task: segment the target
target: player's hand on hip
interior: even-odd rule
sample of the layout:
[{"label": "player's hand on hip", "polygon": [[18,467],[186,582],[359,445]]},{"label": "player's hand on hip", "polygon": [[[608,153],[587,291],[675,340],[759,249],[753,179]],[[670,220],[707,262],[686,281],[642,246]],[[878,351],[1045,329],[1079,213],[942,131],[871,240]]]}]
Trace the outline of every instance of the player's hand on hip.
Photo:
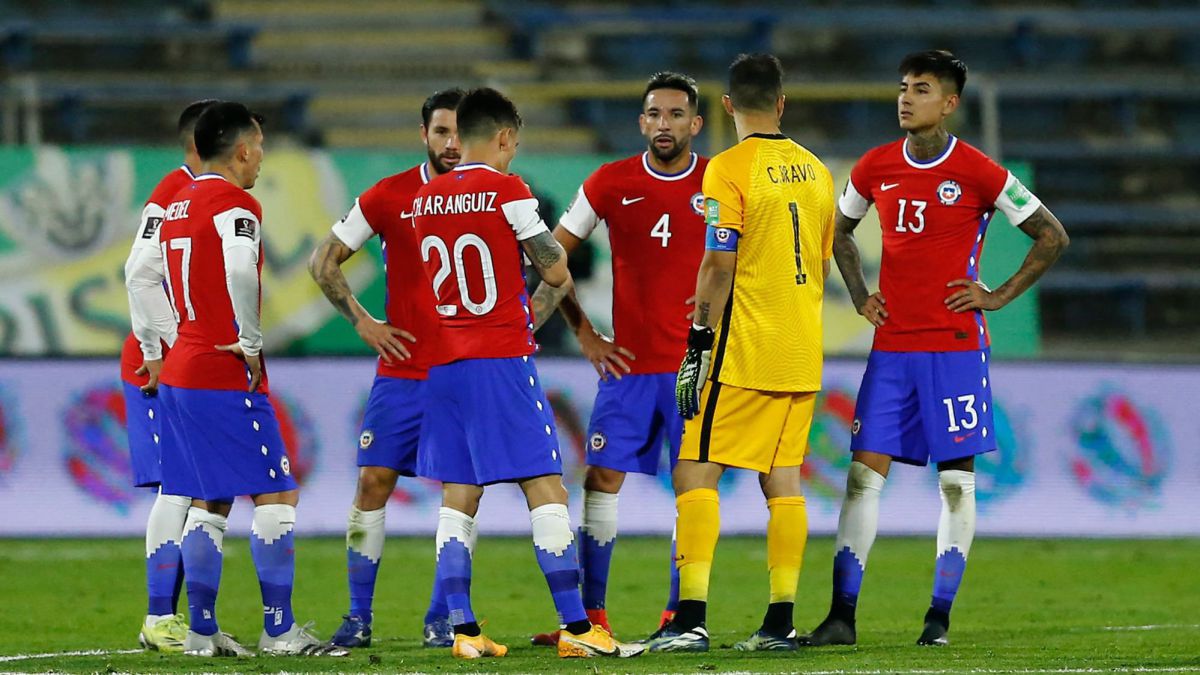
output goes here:
[{"label": "player's hand on hip", "polygon": [[697,328],[694,323],[688,334],[688,347],[677,375],[676,396],[677,410],[684,419],[691,419],[699,412],[701,394],[708,375],[712,349],[714,342],[714,330],[706,327]]},{"label": "player's hand on hip", "polygon": [[240,343],[236,342],[228,345],[216,345],[216,349],[220,351],[230,352],[244,361],[248,370],[249,380],[247,390],[250,393],[254,393],[262,382],[262,363],[260,354],[250,356],[245,354],[243,349]]},{"label": "player's hand on hip", "polygon": [[580,332],[577,336],[579,341],[582,354],[590,361],[602,380],[607,380],[609,374],[619,381],[623,374],[627,374],[632,371],[626,360],[636,360],[635,354],[618,345],[609,337],[599,333],[594,330],[589,329]]},{"label": "player's hand on hip", "polygon": [[148,396],[154,396],[157,392],[158,382],[163,363],[163,358],[149,360],[144,360],[143,364],[135,371],[138,376],[149,376],[148,382],[144,385],[140,387],[141,391]]},{"label": "player's hand on hip", "polygon": [[411,354],[404,342],[415,343],[417,339],[411,333],[368,316],[360,319],[355,325],[356,332],[367,345],[376,351],[385,362],[401,361],[411,358]]},{"label": "player's hand on hip", "polygon": [[948,309],[956,313],[977,310],[996,310],[1001,308],[1005,305],[1004,301],[981,281],[966,279],[958,279],[948,283],[947,288],[961,287],[945,299],[945,303]]},{"label": "player's hand on hip", "polygon": [[884,325],[889,315],[885,307],[887,301],[881,293],[877,292],[870,295],[862,305],[858,309],[858,313],[868,320],[874,327],[880,327]]}]

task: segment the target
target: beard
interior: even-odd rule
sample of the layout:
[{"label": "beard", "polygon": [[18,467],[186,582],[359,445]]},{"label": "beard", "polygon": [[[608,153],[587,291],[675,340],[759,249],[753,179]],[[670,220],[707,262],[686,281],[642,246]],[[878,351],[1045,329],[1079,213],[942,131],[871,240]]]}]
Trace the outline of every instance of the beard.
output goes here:
[{"label": "beard", "polygon": [[456,166],[460,159],[460,155],[456,154],[449,156],[445,153],[439,154],[434,152],[433,150],[427,149],[428,159],[431,167],[439,174],[443,174],[448,172]]},{"label": "beard", "polygon": [[663,149],[654,142],[658,140],[657,136],[649,145],[649,150],[658,161],[665,163],[670,163],[679,157],[686,149],[685,145],[671,136],[672,145]]}]

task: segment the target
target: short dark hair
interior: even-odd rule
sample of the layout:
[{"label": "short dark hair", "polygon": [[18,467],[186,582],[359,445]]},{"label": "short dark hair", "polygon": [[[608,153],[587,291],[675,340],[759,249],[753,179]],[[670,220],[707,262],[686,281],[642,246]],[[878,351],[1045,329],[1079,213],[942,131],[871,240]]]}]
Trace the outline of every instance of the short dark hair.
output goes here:
[{"label": "short dark hair", "polygon": [[929,74],[935,76],[941,81],[947,83],[953,82],[955,87],[955,93],[961,95],[965,87],[967,75],[967,67],[962,61],[947,50],[928,50],[919,52],[910,53],[903,58],[899,66],[898,71],[901,76],[910,75]]},{"label": "short dark hair", "polygon": [[496,89],[484,87],[470,90],[464,95],[457,108],[457,121],[459,137],[465,139],[482,139],[489,138],[498,131],[504,128],[521,129],[522,120],[513,102]]},{"label": "short dark hair", "polygon": [[224,101],[211,104],[197,119],[194,132],[197,151],[201,159],[206,161],[226,155],[236,146],[237,140],[243,133],[253,130],[264,123],[264,118],[240,103]]},{"label": "short dark hair", "polygon": [[740,110],[766,111],[773,110],[782,92],[783,68],[778,58],[770,53],[739,54],[729,68],[729,95],[734,108]]},{"label": "short dark hair", "polygon": [[177,134],[182,144],[186,145],[188,140],[192,137],[197,120],[206,109],[220,100],[216,99],[202,99],[189,104],[180,114],[177,124]]},{"label": "short dark hair", "polygon": [[442,109],[455,110],[465,95],[464,89],[456,88],[447,89],[438,91],[429,96],[424,102],[421,109],[422,121],[427,128],[430,123],[431,117],[435,110]]},{"label": "short dark hair", "polygon": [[670,89],[680,91],[687,94],[689,106],[694,112],[698,108],[698,88],[696,82],[692,77],[672,71],[660,71],[652,75],[648,81],[644,90],[642,98],[643,102],[652,91],[660,89]]}]

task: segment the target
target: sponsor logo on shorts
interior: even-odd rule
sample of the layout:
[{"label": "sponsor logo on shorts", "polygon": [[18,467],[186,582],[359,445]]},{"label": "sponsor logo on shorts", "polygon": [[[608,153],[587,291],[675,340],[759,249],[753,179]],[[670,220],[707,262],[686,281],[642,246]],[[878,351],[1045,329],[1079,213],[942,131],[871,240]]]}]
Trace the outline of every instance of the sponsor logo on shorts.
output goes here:
[{"label": "sponsor logo on shorts", "polygon": [[594,432],[589,439],[589,446],[591,451],[596,452],[603,450],[607,443],[606,436],[601,432]]},{"label": "sponsor logo on shorts", "polygon": [[373,431],[368,429],[362,432],[359,439],[359,445],[360,449],[365,450],[369,448],[372,444],[374,439],[374,435]]},{"label": "sponsor logo on shorts", "polygon": [[291,464],[289,459],[285,456],[280,459],[280,467],[282,471],[285,476],[289,476],[291,473]]},{"label": "sponsor logo on shorts", "polygon": [[963,442],[975,435],[975,432],[971,432],[964,435],[955,435],[953,438],[954,443],[958,444]]},{"label": "sponsor logo on shorts", "polygon": [[952,205],[958,202],[962,195],[962,188],[956,181],[950,180],[945,180],[937,187],[937,195],[940,202],[944,205]]},{"label": "sponsor logo on shorts", "polygon": [[852,423],[851,427],[851,431],[852,435],[856,435],[860,432],[861,428],[861,421],[859,418],[855,418]]}]

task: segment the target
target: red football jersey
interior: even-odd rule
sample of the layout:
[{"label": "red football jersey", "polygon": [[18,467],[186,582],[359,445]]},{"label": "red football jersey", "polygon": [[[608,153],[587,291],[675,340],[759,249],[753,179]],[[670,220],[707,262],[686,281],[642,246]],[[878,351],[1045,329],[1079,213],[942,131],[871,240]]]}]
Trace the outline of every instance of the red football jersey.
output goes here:
[{"label": "red football jersey", "polygon": [[408,331],[417,339],[416,343],[404,342],[412,355],[408,360],[389,363],[379,358],[377,373],[382,376],[412,379],[425,379],[429,368],[433,363],[440,337],[440,323],[435,309],[436,301],[432,287],[424,271],[420,249],[413,226],[411,209],[418,190],[429,181],[428,164],[424,163],[406,171],[383,179],[362,194],[347,215],[333,226],[333,231],[344,244],[357,251],[372,236],[378,235],[381,239],[384,261],[386,289],[385,313],[388,324]]},{"label": "red football jersey", "polygon": [[702,180],[708,160],[692,153],[690,165],[680,173],[670,175],[658,173],[649,164],[648,153],[603,165],[586,179],[559,223],[577,237],[587,238],[599,223],[607,226],[612,255],[614,340],[637,356],[628,363],[635,374],[676,372],[686,347],[686,338],[690,325],[686,300],[694,294],[698,268],[705,249]]},{"label": "red football jersey", "polygon": [[947,282],[964,278],[977,280],[987,225],[996,208],[1004,212],[1011,224],[1019,225],[1042,205],[1012,174],[975,148],[951,135],[945,150],[933,160],[922,162],[910,156],[905,139],[871,149],[856,164],[839,202],[840,211],[849,218],[862,219],[872,201],[877,208],[883,239],[880,286],[889,316],[884,325],[876,330],[873,349],[884,351],[967,351],[990,345],[982,311],[953,313],[943,301],[962,287],[946,287]]},{"label": "red football jersey", "polygon": [[[152,242],[156,230],[161,226],[166,206],[174,195],[195,179],[186,164],[164,175],[144,205],[132,249],[135,250]],[[148,376],[138,376],[135,371],[144,363],[139,341],[131,331],[123,343],[121,355],[121,377],[123,381],[140,387],[148,383]],[[164,343],[164,357],[168,348]]]},{"label": "red football jersey", "polygon": [[[261,206],[247,191],[214,174],[203,174],[176,195],[168,206],[160,235],[166,266],[168,291],[180,322],[178,336],[170,358],[165,360],[160,379],[164,384],[180,388],[245,391],[248,384],[248,372],[243,361],[231,353],[217,350],[215,346],[237,343],[239,331],[227,285],[224,250],[233,246],[247,246],[255,249],[260,282],[263,257],[261,253]],[[268,393],[265,357],[260,393]]]},{"label": "red football jersey", "polygon": [[442,325],[442,344],[437,364],[476,358],[507,358],[532,354],[535,350],[520,242],[549,230],[537,213],[538,203],[525,183],[515,175],[505,175],[485,164],[474,163],[455,167],[453,171],[434,179],[420,189],[411,209],[424,267],[436,297],[436,309]]}]

